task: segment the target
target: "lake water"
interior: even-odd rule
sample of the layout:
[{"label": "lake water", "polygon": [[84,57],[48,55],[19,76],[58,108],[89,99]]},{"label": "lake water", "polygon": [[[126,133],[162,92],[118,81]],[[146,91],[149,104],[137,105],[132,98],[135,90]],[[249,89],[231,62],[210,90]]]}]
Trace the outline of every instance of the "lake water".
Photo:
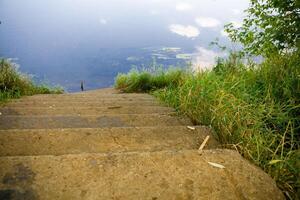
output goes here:
[{"label": "lake water", "polygon": [[165,67],[172,66],[183,66],[190,62],[195,69],[208,67],[212,65],[216,56],[222,55],[216,49],[209,47],[209,43],[217,38],[224,44],[230,44],[226,35],[223,31],[223,25],[229,22],[233,22],[235,26],[239,26],[243,16],[243,10],[248,7],[248,0],[196,0],[184,1],[162,0],[40,0],[0,0],[0,57],[14,58],[20,66],[20,71],[34,75],[35,80],[62,86],[69,92],[80,91],[80,81],[84,80],[87,89],[91,89],[112,86],[114,82],[114,77],[120,72],[127,72],[134,67],[148,67],[154,62]]}]

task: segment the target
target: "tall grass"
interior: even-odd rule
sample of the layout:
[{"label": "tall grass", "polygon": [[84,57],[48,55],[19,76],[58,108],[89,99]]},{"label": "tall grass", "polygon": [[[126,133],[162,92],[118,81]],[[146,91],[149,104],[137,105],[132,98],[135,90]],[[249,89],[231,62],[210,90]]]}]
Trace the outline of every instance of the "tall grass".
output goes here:
[{"label": "tall grass", "polygon": [[197,124],[207,125],[212,127],[216,132],[219,140],[226,148],[235,148],[245,157],[260,167],[274,178],[288,199],[296,199],[300,197],[300,153],[299,149],[300,143],[300,58],[299,54],[282,56],[277,55],[264,61],[262,64],[246,66],[232,57],[226,60],[220,60],[213,70],[194,74],[190,72],[181,70],[155,73],[133,71],[127,74],[121,74],[116,79],[116,87],[126,92],[149,91],[162,100],[188,116]]},{"label": "tall grass", "polygon": [[122,90],[125,92],[139,92],[152,91],[158,89],[163,88],[170,85],[177,85],[184,79],[187,74],[186,72],[178,68],[171,68],[167,71],[160,69],[156,71],[151,70],[147,70],[139,71],[135,69],[131,70],[128,74],[119,74],[116,78],[115,84],[117,88]]},{"label": "tall grass", "polygon": [[8,59],[0,59],[0,102],[3,101],[14,98],[18,98],[24,95],[44,94],[55,93],[61,93],[64,91],[60,88],[49,88],[48,86],[44,85],[37,85],[31,80],[29,76],[23,74],[18,71],[18,65],[10,60]]}]

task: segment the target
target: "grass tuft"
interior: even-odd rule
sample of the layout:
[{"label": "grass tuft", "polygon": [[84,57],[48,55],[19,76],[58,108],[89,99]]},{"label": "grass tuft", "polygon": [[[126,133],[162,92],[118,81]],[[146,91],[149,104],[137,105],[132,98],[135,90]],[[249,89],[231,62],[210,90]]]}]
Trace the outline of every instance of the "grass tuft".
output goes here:
[{"label": "grass tuft", "polygon": [[15,62],[14,64],[10,59],[0,59],[0,102],[3,101],[14,98],[18,98],[25,95],[43,94],[58,93],[63,93],[63,89],[59,88],[49,88],[48,86],[44,85],[37,85],[31,80],[29,76],[23,74],[18,71],[18,66]]},{"label": "grass tuft", "polygon": [[176,86],[181,82],[183,81],[185,76],[187,76],[187,72],[180,69],[174,68],[170,68],[170,69],[166,71],[162,70],[154,71],[147,71],[145,70],[141,71],[135,70],[137,69],[132,70],[127,74],[118,74],[116,78],[115,85],[115,87],[125,92],[146,92],[151,91],[165,87],[170,85],[175,86]]}]

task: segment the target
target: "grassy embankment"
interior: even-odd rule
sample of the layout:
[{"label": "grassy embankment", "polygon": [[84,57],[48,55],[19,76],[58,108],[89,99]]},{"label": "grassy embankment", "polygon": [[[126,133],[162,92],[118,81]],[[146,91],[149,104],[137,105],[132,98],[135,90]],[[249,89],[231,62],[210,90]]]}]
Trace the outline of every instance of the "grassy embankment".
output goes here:
[{"label": "grassy embankment", "polygon": [[166,103],[192,119],[194,123],[211,126],[214,130],[219,140],[225,147],[237,149],[243,156],[259,166],[276,180],[277,184],[284,192],[287,198],[294,199],[299,198],[300,187],[300,154],[299,149],[300,141],[300,58],[299,53],[288,56],[275,56],[266,60],[259,65],[246,66],[235,59],[224,60],[218,63],[212,71],[197,73],[176,69],[165,71],[132,71],[127,74],[119,74],[116,79],[115,87],[126,92],[150,92]]},{"label": "grassy embankment", "polygon": [[60,88],[49,88],[48,86],[44,85],[36,85],[27,75],[20,73],[17,69],[17,65],[9,60],[7,59],[0,59],[0,102],[3,102],[9,100],[9,99],[18,98],[25,95],[43,94],[56,93],[61,93],[64,91]]}]

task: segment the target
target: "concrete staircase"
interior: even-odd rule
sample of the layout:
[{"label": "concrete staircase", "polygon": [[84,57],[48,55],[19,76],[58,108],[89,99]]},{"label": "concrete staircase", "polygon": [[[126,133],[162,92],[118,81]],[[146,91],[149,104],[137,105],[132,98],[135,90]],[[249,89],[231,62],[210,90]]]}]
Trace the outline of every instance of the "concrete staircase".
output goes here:
[{"label": "concrete staircase", "polygon": [[[285,199],[270,177],[261,170],[244,159],[235,151],[222,149],[218,149],[218,142],[214,140],[209,128],[200,126],[189,128],[192,124],[189,119],[177,116],[173,109],[163,106],[151,96],[146,94],[122,94],[112,88],[79,93],[55,95],[37,95],[16,100],[9,103],[0,109],[0,199],[50,200],[56,199],[151,199]],[[200,155],[197,150],[207,135],[211,136],[203,151]]]}]

